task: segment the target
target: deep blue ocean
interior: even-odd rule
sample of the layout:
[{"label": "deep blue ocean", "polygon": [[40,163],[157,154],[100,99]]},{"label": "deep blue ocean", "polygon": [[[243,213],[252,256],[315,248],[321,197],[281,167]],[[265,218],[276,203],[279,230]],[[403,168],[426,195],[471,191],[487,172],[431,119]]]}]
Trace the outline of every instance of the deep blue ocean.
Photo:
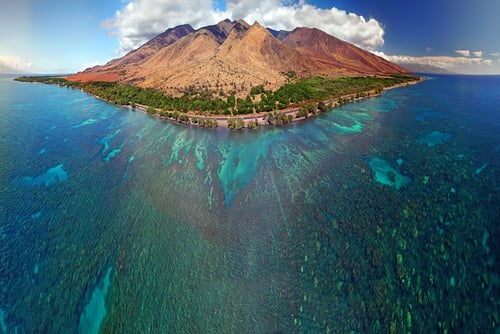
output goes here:
[{"label": "deep blue ocean", "polygon": [[162,121],[138,111],[115,107],[76,90],[40,84],[19,83],[6,76],[0,77],[0,333],[447,333],[499,333],[500,319],[500,76],[433,76],[418,84],[385,92],[382,96],[344,105],[316,118],[287,127],[238,132],[193,128]]}]

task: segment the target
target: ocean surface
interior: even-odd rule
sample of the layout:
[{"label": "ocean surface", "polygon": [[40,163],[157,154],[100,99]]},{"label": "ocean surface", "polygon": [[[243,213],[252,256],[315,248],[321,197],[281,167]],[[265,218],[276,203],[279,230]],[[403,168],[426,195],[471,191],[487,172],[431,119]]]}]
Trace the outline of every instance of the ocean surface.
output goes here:
[{"label": "ocean surface", "polygon": [[6,76],[0,78],[0,333],[453,333],[499,333],[500,321],[500,78],[496,76],[433,76],[416,85],[387,91],[381,96],[346,105],[310,120],[287,127],[238,132],[193,128],[162,121],[138,111],[118,108],[75,90],[40,84],[19,83]]}]

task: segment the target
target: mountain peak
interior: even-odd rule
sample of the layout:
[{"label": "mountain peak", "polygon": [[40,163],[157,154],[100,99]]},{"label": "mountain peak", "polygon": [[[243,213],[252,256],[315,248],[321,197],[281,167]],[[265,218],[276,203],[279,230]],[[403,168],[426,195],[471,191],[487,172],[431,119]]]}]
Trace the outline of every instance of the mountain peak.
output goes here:
[{"label": "mountain peak", "polygon": [[75,75],[73,80],[99,80],[107,73],[109,80],[113,80],[161,90],[169,94],[175,94],[189,87],[196,87],[200,89],[215,89],[227,92],[238,91],[242,96],[249,92],[251,86],[266,84],[266,89],[276,89],[287,81],[284,73],[292,71],[301,76],[323,75],[330,76],[349,76],[407,72],[406,70],[373,54],[315,28],[300,27],[290,31],[275,31],[262,26],[256,21],[251,25],[241,19],[236,21],[225,19],[214,25],[203,27],[195,30],[189,25],[181,25],[165,31],[123,57],[112,61],[105,65],[86,70],[81,76]]},{"label": "mountain peak", "polygon": [[343,70],[343,72],[360,75],[371,74],[369,75],[384,73],[399,73],[407,71],[399,66],[360,48],[352,44],[341,40],[317,28],[298,27],[284,37],[282,41],[290,47],[302,53],[312,59],[328,67],[333,66]]},{"label": "mountain peak", "polygon": [[250,29],[250,26],[245,20],[241,19],[240,18],[237,22],[244,27],[248,29],[249,27]]},{"label": "mountain peak", "polygon": [[259,34],[263,36],[268,36],[266,35],[272,36],[272,35],[267,29],[260,25],[258,21],[255,21],[248,29],[248,34]]}]

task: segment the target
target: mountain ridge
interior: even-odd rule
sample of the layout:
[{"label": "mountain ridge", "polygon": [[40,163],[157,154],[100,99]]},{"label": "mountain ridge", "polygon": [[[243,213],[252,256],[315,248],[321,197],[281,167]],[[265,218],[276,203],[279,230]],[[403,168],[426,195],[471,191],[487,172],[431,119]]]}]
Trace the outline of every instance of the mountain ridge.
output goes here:
[{"label": "mountain ridge", "polygon": [[329,77],[375,75],[385,75],[397,73],[409,73],[407,70],[376,55],[328,34],[316,28],[298,27],[291,31],[277,31],[263,27],[257,22],[251,25],[243,20],[233,21],[226,19],[214,25],[206,26],[195,30],[189,25],[180,25],[165,31],[124,56],[110,61],[104,65],[99,65],[67,77],[73,81],[113,81],[137,85],[144,88],[152,88],[170,94],[178,94],[189,89],[215,90],[225,92],[234,92],[244,95],[248,93],[252,86],[263,85],[268,89],[277,89],[289,79],[288,74],[292,73],[300,77],[308,77],[317,75]]}]

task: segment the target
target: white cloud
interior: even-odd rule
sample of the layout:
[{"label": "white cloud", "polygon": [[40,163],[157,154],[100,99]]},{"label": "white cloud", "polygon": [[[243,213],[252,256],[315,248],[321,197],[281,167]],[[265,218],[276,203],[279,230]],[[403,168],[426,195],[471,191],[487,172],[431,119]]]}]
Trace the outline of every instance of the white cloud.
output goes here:
[{"label": "white cloud", "polygon": [[470,51],[468,50],[455,50],[454,52],[466,57],[469,57],[470,55]]},{"label": "white cloud", "polygon": [[483,52],[481,51],[475,51],[471,53],[476,57],[481,57],[483,56]]},{"label": "white cloud", "polygon": [[138,47],[145,42],[168,28],[187,23],[196,28],[206,25],[214,24],[226,18],[234,20],[242,18],[251,24],[257,20],[261,25],[275,29],[282,29],[289,30],[299,26],[317,27],[337,37],[368,49],[374,49],[384,44],[384,31],[380,23],[372,18],[366,19],[362,16],[352,13],[348,13],[333,7],[329,9],[321,9],[302,1],[294,2],[278,0],[255,0],[251,1],[227,0],[225,11],[215,10],[212,5],[212,1],[202,2],[195,0],[131,0],[125,7],[115,13],[114,17],[103,22],[102,26],[111,30],[113,34],[118,36],[120,43],[120,52],[123,53]]},{"label": "white cloud", "polygon": [[362,16],[344,11],[333,7],[329,9],[321,9],[303,2],[301,2],[291,5],[285,5],[278,0],[261,0],[253,3],[234,0],[227,1],[227,8],[234,19],[241,17],[249,22],[258,21],[263,25],[277,29],[283,29],[288,30],[300,26],[315,27],[323,30],[339,38],[369,49],[373,49],[384,44],[383,36],[384,31],[379,22],[372,18],[367,20]]},{"label": "white cloud", "polygon": [[0,71],[11,72],[9,71],[22,72],[28,72],[32,66],[32,62],[27,61],[16,56],[0,56]]},{"label": "white cloud", "polygon": [[493,61],[490,59],[483,59],[481,62],[481,64],[489,66],[492,66],[493,65]]},{"label": "white cloud", "polygon": [[384,53],[375,51],[373,53],[390,61],[400,64],[416,64],[429,65],[456,72],[468,72],[467,68],[471,66],[480,67],[484,69],[493,65],[493,61],[490,59],[485,59],[480,57],[474,58],[463,56],[420,56],[398,55],[387,55]]},{"label": "white cloud", "polygon": [[213,21],[213,12],[210,2],[200,2],[196,0],[133,0],[127,4],[124,8],[116,12],[114,17],[103,22],[102,27],[109,29],[114,29],[112,33],[118,36],[122,53],[138,47],[145,42],[168,28],[182,24],[189,23],[196,26],[201,25],[206,21]]}]

